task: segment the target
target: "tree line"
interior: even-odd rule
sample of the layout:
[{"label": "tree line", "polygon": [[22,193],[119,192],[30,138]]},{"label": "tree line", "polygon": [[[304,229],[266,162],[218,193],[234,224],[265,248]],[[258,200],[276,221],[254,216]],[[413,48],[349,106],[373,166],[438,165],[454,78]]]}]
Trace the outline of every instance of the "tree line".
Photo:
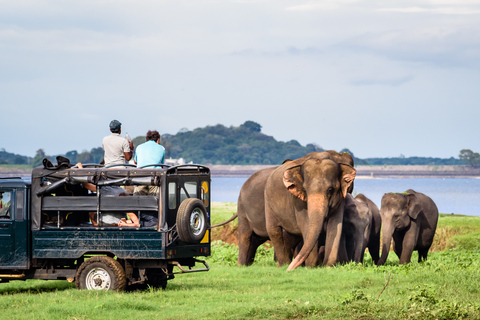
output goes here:
[{"label": "tree line", "polygon": [[[220,124],[195,129],[191,131],[184,129],[174,135],[170,134],[163,134],[160,143],[166,148],[166,157],[175,159],[182,158],[187,162],[209,165],[221,164],[232,165],[254,165],[258,164],[271,165],[280,164],[286,159],[294,159],[299,158],[310,152],[318,152],[325,151],[321,146],[312,143],[302,146],[297,140],[291,140],[287,142],[277,141],[272,137],[261,132],[262,126],[254,121],[247,121],[239,126],[226,127]],[[354,158],[355,164],[360,165],[460,165],[468,164],[475,167],[480,165],[480,155],[468,149],[462,149],[458,158],[409,157],[377,158],[357,158],[349,149],[345,148],[337,151],[350,153]],[[35,167],[42,164],[43,159],[47,158],[54,162],[57,155],[47,155],[44,149],[39,149],[33,158],[7,152],[5,149],[0,149],[0,164],[20,164]],[[96,147],[89,151],[85,150],[79,153],[75,149],[60,155],[68,158],[73,163],[79,162],[86,163],[100,163],[103,158],[103,147]],[[132,140],[135,146],[145,142],[145,136],[138,136]]]}]

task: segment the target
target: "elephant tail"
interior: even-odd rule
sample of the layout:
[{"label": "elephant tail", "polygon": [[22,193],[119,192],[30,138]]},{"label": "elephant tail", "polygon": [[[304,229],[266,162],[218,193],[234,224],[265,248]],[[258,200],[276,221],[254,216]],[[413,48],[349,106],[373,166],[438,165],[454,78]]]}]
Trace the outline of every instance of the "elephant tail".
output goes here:
[{"label": "elephant tail", "polygon": [[232,217],[225,221],[215,225],[211,226],[211,228],[215,228],[221,226],[222,226],[229,223],[234,220],[238,217],[238,213],[235,213]]}]

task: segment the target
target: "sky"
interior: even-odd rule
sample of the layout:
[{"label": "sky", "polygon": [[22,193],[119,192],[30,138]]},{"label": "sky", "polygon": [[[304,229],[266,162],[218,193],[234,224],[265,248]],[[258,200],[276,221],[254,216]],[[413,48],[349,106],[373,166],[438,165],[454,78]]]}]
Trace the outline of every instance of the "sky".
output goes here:
[{"label": "sky", "polygon": [[0,150],[30,156],[42,148],[49,156],[75,150],[79,152],[101,146],[102,138],[110,133],[108,125],[113,118],[122,122],[122,134],[129,133],[132,137],[143,136],[150,129],[169,134],[215,125],[238,126],[249,120],[261,124],[263,133],[281,141],[297,140],[302,145],[313,143],[325,149],[338,150],[348,148],[358,158],[411,156],[457,158],[461,149],[480,151],[480,1],[462,0],[401,1],[343,0],[304,1],[268,0],[116,0],[0,0]]}]

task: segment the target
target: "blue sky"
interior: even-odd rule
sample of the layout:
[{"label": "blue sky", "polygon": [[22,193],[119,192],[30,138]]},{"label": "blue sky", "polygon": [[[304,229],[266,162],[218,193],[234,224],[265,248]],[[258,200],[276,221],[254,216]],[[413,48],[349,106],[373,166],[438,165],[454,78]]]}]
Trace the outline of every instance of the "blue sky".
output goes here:
[{"label": "blue sky", "polygon": [[109,120],[118,119],[123,123],[123,132],[135,136],[144,135],[149,128],[173,135],[183,128],[191,130],[209,125],[238,126],[248,120],[262,124],[262,132],[280,141],[296,140],[303,145],[314,143],[326,149],[340,150],[347,147],[359,158],[409,156],[457,157],[463,147],[480,152],[478,120],[480,116],[480,1],[369,1],[199,0],[183,1],[140,0],[130,1],[0,0],[0,105],[2,118],[0,147],[7,151],[32,156],[41,147],[48,154],[58,154],[73,150],[82,151],[101,146],[102,137],[108,134]]}]

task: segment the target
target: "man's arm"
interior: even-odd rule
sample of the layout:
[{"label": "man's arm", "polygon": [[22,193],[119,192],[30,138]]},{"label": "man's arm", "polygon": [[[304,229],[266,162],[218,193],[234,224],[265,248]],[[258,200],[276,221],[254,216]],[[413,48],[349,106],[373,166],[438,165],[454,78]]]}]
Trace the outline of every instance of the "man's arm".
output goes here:
[{"label": "man's arm", "polygon": [[133,154],[134,146],[132,141],[129,141],[129,145],[130,151],[128,152],[124,152],[125,158],[128,161],[132,159]]},{"label": "man's arm", "polygon": [[132,222],[133,223],[129,223],[125,221],[120,220],[118,224],[119,227],[139,227],[139,220],[137,216],[133,213],[128,212],[127,214],[131,220]]}]

